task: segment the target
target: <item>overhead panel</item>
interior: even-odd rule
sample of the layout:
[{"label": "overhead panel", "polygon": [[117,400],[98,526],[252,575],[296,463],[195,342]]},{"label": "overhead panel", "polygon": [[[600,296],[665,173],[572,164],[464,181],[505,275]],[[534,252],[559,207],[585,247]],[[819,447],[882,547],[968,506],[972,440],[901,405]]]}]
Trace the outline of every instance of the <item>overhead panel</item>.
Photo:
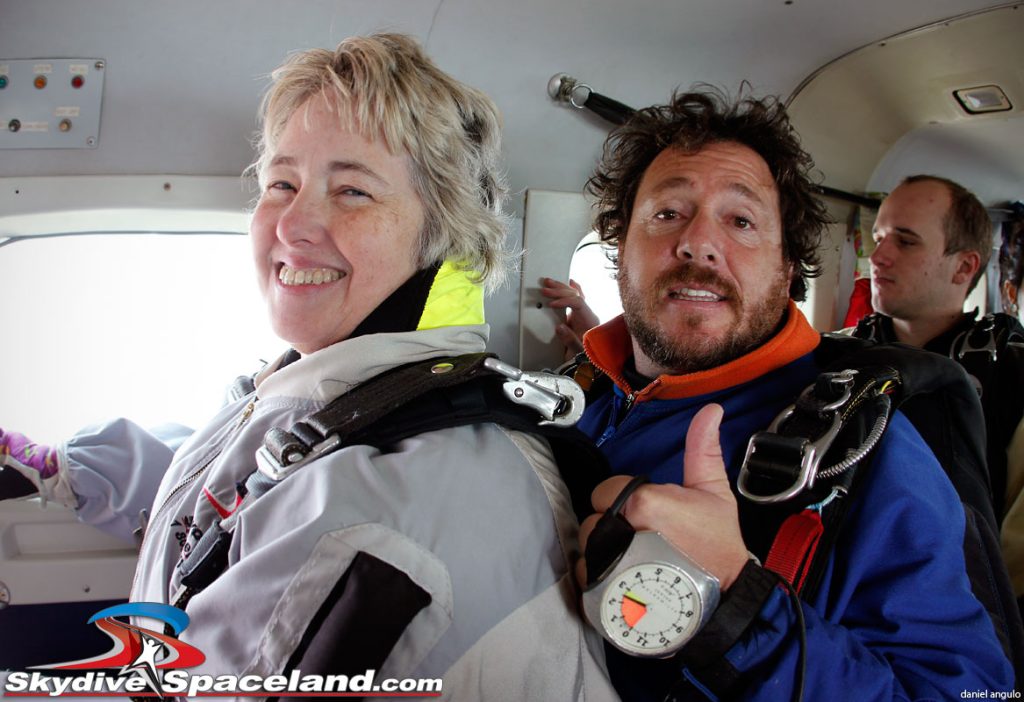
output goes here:
[{"label": "overhead panel", "polygon": [[0,149],[90,149],[98,146],[105,64],[104,59],[88,58],[46,58],[42,59],[0,59]]}]

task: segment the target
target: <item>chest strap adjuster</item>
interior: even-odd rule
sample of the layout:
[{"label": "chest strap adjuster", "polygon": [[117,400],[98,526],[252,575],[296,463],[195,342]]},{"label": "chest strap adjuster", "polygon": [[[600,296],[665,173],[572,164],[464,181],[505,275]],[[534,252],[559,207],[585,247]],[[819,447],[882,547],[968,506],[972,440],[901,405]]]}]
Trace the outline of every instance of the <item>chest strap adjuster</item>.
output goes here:
[{"label": "chest strap adjuster", "polygon": [[[892,408],[891,395],[900,382],[898,373],[888,368],[851,369],[821,374],[816,383],[808,387],[795,403],[779,414],[766,431],[755,434],[749,442],[737,483],[739,493],[754,503],[767,504],[790,500],[804,491],[822,492],[822,486],[815,483],[821,479],[827,489],[829,483],[844,475],[870,452],[881,438],[888,423]],[[851,446],[841,442],[837,447],[846,447],[846,453],[836,450],[835,464],[822,468],[822,462],[833,448],[849,420],[864,408],[869,412],[869,429],[866,435]],[[836,483],[843,487],[848,477]]]},{"label": "chest strap adjuster", "polygon": [[[813,488],[823,459],[841,430],[843,421],[842,410],[851,400],[854,370],[828,374],[827,382],[819,382],[806,389],[797,401],[777,416],[767,430],[754,434],[749,441],[738,479],[737,488],[741,495],[756,503],[765,504],[789,500],[805,490]],[[798,432],[793,435],[783,433],[791,419],[799,413],[801,421],[805,415],[812,415],[815,427],[803,426],[814,431]],[[814,390],[820,392],[825,388],[834,395],[824,402],[814,400]],[[755,481],[761,486],[772,485],[767,493],[754,489]],[[780,485],[781,489],[771,492]]]},{"label": "chest strap adjuster", "polygon": [[335,450],[341,443],[340,434],[332,434],[310,447],[295,437],[294,433],[278,428],[273,428],[267,432],[264,443],[256,452],[257,469],[277,483],[282,480],[299,468]]}]

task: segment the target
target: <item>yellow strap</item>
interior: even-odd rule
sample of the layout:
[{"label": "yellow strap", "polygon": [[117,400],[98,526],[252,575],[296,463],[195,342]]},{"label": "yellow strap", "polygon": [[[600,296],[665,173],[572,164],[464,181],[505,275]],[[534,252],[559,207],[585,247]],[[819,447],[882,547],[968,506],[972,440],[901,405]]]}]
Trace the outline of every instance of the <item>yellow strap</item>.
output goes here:
[{"label": "yellow strap", "polygon": [[474,281],[475,272],[460,268],[450,261],[445,261],[439,270],[430,289],[417,330],[423,330],[451,326],[484,324],[484,296],[482,286]]}]

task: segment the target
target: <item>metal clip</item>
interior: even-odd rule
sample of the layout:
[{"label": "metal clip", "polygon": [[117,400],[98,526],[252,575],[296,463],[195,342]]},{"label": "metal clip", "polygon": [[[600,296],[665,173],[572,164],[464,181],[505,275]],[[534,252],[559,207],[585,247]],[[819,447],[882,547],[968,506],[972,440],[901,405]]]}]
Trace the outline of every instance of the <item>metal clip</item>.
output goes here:
[{"label": "metal clip", "polygon": [[[997,360],[998,348],[994,331],[995,321],[986,317],[982,325],[966,330],[956,337],[952,346],[950,356],[958,361],[962,360],[967,353],[978,352],[986,352],[990,355],[990,359],[993,363]],[[972,338],[976,332],[986,334],[985,342],[981,345],[976,345],[972,342]],[[954,349],[956,355],[953,357]]]},{"label": "metal clip", "polygon": [[[741,495],[756,503],[767,504],[788,500],[806,489],[813,487],[820,469],[820,464],[842,427],[842,409],[852,398],[853,380],[857,370],[851,369],[827,374],[829,382],[841,385],[844,389],[841,397],[817,409],[819,416],[824,420],[826,413],[831,413],[831,422],[827,429],[816,440],[804,439],[799,443],[799,472],[794,483],[787,488],[775,494],[763,495],[752,492],[749,485],[751,459],[757,455],[759,442],[767,442],[769,437],[787,438],[796,443],[797,437],[779,437],[779,430],[797,410],[797,404],[790,405],[776,417],[766,431],[755,434],[749,441],[737,482],[737,488]],[[801,395],[801,400],[815,391],[816,383],[805,389]]]},{"label": "metal clip", "polygon": [[[837,399],[822,406],[818,412],[836,412],[847,404],[851,400],[854,379],[858,372],[856,369],[848,369],[841,371],[821,374],[827,378],[830,387],[841,386],[843,390],[842,395]],[[801,394],[801,399],[810,396],[816,388],[817,382],[804,390]],[[776,418],[768,431],[772,431],[781,426],[780,418]]]},{"label": "metal clip", "polygon": [[496,358],[486,358],[483,366],[509,379],[503,385],[503,391],[507,397],[515,403],[531,407],[544,417],[541,425],[573,426],[582,416],[585,405],[584,393],[576,382],[566,377],[547,373],[537,373],[525,372]]},{"label": "metal clip", "polygon": [[[256,451],[256,459],[258,470],[267,477],[275,481],[280,481],[299,468],[334,450],[340,443],[340,435],[332,434],[323,441],[313,446],[309,453],[304,456],[296,455],[294,462],[286,463],[279,462],[265,444]],[[286,456],[285,461],[289,460],[290,456]]]},{"label": "metal clip", "polygon": [[776,432],[777,427],[794,413],[796,406],[790,406],[773,422],[767,432],[760,432],[750,438],[737,483],[737,490],[746,498],[756,503],[767,504],[788,500],[806,489],[813,487],[822,460],[841,429],[842,417],[838,411],[834,411],[831,424],[821,437],[813,441],[805,439],[800,446],[800,471],[792,486],[772,495],[762,495],[752,492],[747,484],[750,474],[749,461],[757,452],[758,438],[764,434],[772,434]]}]

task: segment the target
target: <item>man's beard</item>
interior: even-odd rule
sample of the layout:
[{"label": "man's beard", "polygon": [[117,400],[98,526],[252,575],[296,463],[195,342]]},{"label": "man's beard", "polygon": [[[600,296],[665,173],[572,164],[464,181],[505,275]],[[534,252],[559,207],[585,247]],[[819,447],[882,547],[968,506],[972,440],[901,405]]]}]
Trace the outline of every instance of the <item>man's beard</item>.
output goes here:
[{"label": "man's beard", "polygon": [[[662,273],[647,290],[635,290],[630,286],[627,263],[620,259],[618,280],[627,329],[643,353],[658,367],[680,374],[698,372],[723,365],[748,353],[769,339],[775,332],[784,313],[789,295],[789,281],[783,267],[764,299],[745,307],[735,287],[712,271],[688,262]],[[710,286],[723,296],[737,317],[736,325],[720,340],[696,334],[705,319],[700,312],[687,313],[682,319],[684,327],[696,333],[673,337],[665,333],[655,322],[663,291],[669,287],[680,284],[694,288]]]}]

